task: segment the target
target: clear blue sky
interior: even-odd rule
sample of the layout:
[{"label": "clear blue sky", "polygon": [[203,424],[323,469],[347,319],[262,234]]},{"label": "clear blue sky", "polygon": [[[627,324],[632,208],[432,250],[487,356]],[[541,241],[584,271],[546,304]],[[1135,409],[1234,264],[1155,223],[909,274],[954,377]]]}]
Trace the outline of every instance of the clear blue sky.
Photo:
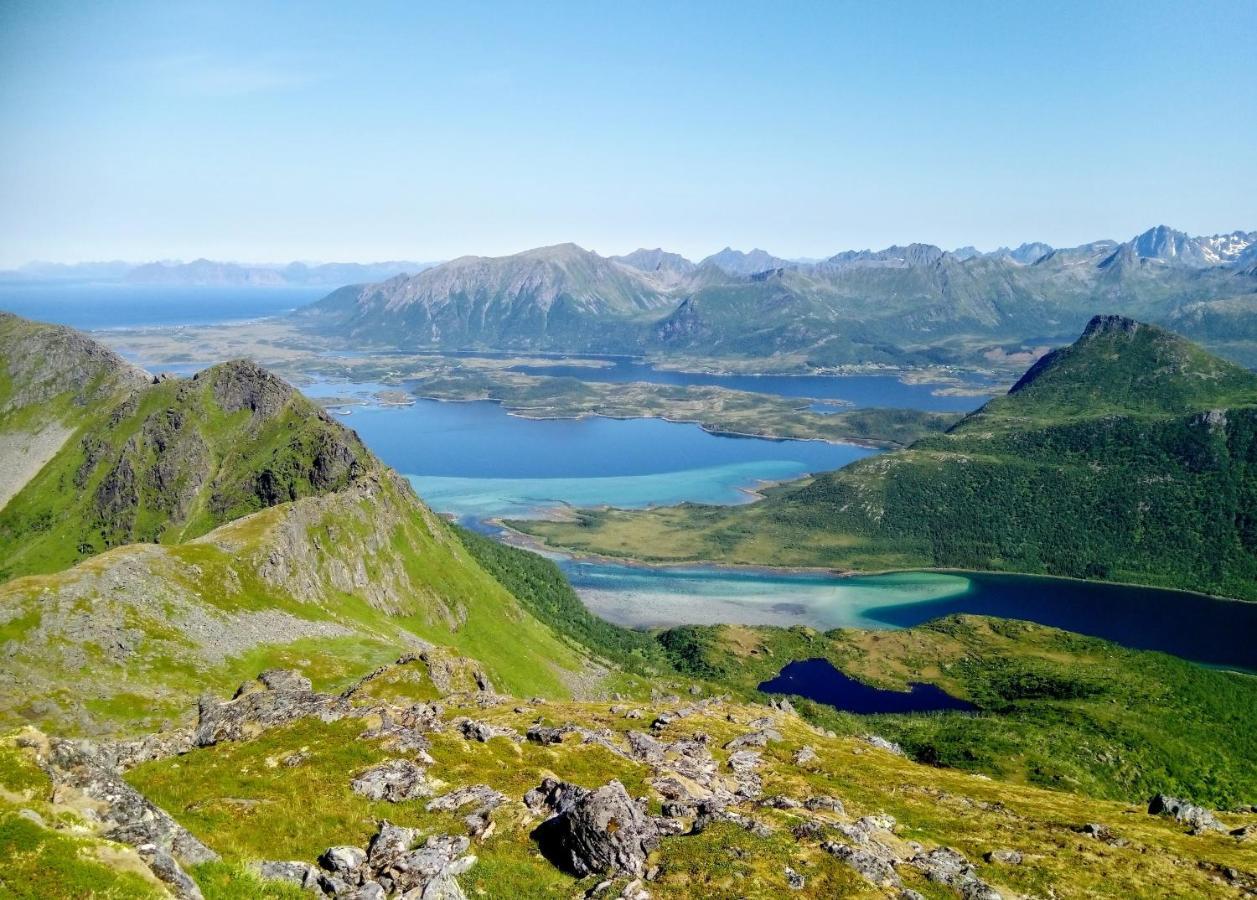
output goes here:
[{"label": "clear blue sky", "polygon": [[988,247],[1038,238],[1062,246],[1102,237],[1124,238],[1161,221],[1194,233],[1257,228],[1257,3],[1094,2],[669,4],[627,3],[98,3],[4,0],[0,4],[0,266],[37,259],[227,258],[247,261],[417,259],[500,253],[569,240],[608,254],[656,244],[699,257],[728,244],[794,256],[912,241]]}]

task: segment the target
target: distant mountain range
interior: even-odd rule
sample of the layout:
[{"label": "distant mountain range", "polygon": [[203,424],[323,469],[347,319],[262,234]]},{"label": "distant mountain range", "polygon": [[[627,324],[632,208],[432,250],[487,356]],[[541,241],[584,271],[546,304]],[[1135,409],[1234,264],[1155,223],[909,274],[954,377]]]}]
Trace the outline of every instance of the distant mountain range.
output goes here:
[{"label": "distant mountain range", "polygon": [[303,286],[336,287],[346,284],[385,280],[401,274],[415,274],[437,264],[432,262],[390,261],[374,263],[292,263],[267,265],[245,264],[198,259],[191,262],[166,261],[137,264],[120,261],[90,262],[71,264],[33,262],[14,270],[0,271],[0,281],[79,281],[184,286]]},{"label": "distant mountain range", "polygon": [[1117,312],[1167,326],[1214,344],[1257,339],[1257,232],[1195,237],[1159,225],[1125,242],[1104,240],[1066,249],[1035,242],[982,254],[971,247],[952,252],[925,244],[842,252],[817,262],[792,261],[757,249],[747,253],[726,249],[696,263],[660,248],[607,258],[568,243],[504,257],[464,257],[413,275],[343,288],[297,314],[304,325],[354,340],[406,347],[567,350],[589,352],[682,354],[710,358],[772,358],[805,367],[858,363],[970,363],[997,348],[1058,343],[1076,334],[1096,312]]}]

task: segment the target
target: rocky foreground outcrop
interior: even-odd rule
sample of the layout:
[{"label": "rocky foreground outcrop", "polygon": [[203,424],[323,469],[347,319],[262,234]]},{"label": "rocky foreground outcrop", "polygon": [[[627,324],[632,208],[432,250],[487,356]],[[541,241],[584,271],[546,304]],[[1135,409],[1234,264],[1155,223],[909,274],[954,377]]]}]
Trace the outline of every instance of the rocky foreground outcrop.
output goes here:
[{"label": "rocky foreground outcrop", "polygon": [[[1112,855],[1130,854],[1145,866],[1161,865],[1156,835],[1171,833],[1222,855],[1188,868],[1175,856],[1170,865],[1185,893],[1236,897],[1257,884],[1254,873],[1224,854],[1247,841],[1246,825],[1227,836],[1215,814],[1173,798],[1157,797],[1147,815],[1096,822],[1082,799],[1055,794],[1049,823],[1032,819],[1026,795],[1010,806],[953,792],[960,782],[990,793],[991,783],[956,774],[951,792],[914,782],[937,777],[893,752],[859,739],[841,739],[806,724],[792,709],[740,705],[722,697],[657,699],[650,704],[652,727],[642,731],[637,707],[521,701],[472,687],[429,700],[380,699],[384,683],[436,689],[421,658],[408,655],[337,695],[314,691],[306,678],[289,670],[267,670],[228,700],[202,699],[197,726],[140,740],[99,745],[26,734],[21,742],[49,776],[58,807],[81,809],[102,837],[130,844],[173,895],[194,900],[201,894],[188,873],[218,854],[177,822],[181,807],[160,808],[124,779],[124,770],[172,756],[194,758],[265,738],[267,778],[284,779],[321,763],[319,745],[284,745],[284,729],[323,728],[362,745],[369,766],[318,771],[316,783],[341,780],[340,808],[372,809],[373,837],[334,842],[304,858],[254,857],[250,865],[257,877],[291,883],[322,896],[360,900],[456,900],[487,891],[502,870],[477,862],[510,846],[508,866],[518,866],[521,843],[535,851],[527,857],[591,896],[643,899],[659,893],[677,897],[688,842],[716,855],[713,866],[735,865],[750,852],[772,853],[772,891],[813,897],[873,890],[909,899],[930,892],[974,900],[1022,896],[1007,884],[1056,883],[1039,869],[1062,842],[1077,846],[1073,866],[1113,866]],[[899,807],[927,809],[924,830],[868,804],[877,791],[894,793]],[[872,764],[878,780],[847,796],[844,772]],[[514,768],[565,770],[572,763],[580,777],[545,775],[524,790]],[[965,831],[970,821],[987,835],[975,843]],[[449,667],[433,654],[429,673]],[[923,836],[941,829],[950,836],[946,842]],[[1075,821],[1059,821],[1065,808],[1075,809]]]},{"label": "rocky foreground outcrop", "polygon": [[263,878],[289,882],[330,897],[358,900],[384,900],[389,897],[403,897],[409,900],[465,900],[465,894],[455,878],[475,865],[477,857],[467,852],[471,844],[465,836],[432,835],[421,841],[418,830],[383,821],[365,849],[351,846],[329,847],[319,858],[316,865],[298,861],[267,861],[256,864],[255,869]]}]

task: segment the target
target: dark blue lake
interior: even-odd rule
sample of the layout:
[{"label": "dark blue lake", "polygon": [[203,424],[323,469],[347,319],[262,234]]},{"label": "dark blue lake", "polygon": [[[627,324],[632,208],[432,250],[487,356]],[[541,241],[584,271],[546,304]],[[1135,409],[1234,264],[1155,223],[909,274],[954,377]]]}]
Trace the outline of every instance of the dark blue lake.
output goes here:
[{"label": "dark blue lake", "polygon": [[862,714],[931,712],[952,710],[973,711],[978,708],[967,701],[954,697],[935,685],[913,682],[907,691],[884,690],[860,682],[847,676],[822,657],[788,663],[777,676],[758,685],[760,691],[795,695],[845,711]]},{"label": "dark blue lake", "polygon": [[84,330],[209,324],[247,320],[281,315],[326,295],[328,290],[322,287],[199,287],[57,282],[0,282],[0,309],[33,319],[67,325]]},{"label": "dark blue lake", "polygon": [[1108,640],[1136,649],[1158,650],[1200,662],[1257,671],[1257,604],[1214,598],[1186,592],[1043,577],[965,572],[907,572],[878,575],[841,576],[818,572],[797,573],[711,566],[648,567],[589,560],[560,560],[560,565],[589,608],[601,617],[626,627],[651,628],[690,624],[807,625],[823,631],[836,628],[906,628],[947,615],[965,613],[1026,620]]}]

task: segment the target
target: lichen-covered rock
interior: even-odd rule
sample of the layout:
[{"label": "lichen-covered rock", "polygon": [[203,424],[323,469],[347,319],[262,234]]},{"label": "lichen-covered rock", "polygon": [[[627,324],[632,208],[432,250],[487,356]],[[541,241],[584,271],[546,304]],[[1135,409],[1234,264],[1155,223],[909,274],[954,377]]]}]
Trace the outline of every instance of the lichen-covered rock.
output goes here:
[{"label": "lichen-covered rock", "polygon": [[835,842],[828,842],[823,845],[824,850],[849,866],[872,884],[883,887],[902,887],[902,881],[891,863],[869,849],[855,847]]},{"label": "lichen-covered rock", "polygon": [[426,775],[426,769],[409,760],[399,759],[385,762],[363,771],[352,780],[351,787],[353,791],[369,799],[396,802],[432,795],[433,787]]},{"label": "lichen-covered rock", "polygon": [[845,814],[845,808],[843,803],[839,798],[828,796],[814,796],[805,801],[804,805],[808,810],[815,811],[827,811],[834,812],[840,815]]},{"label": "lichen-covered rock", "polygon": [[365,851],[359,848],[350,846],[337,846],[326,849],[318,860],[319,865],[324,869],[347,879],[356,879],[367,858]]},{"label": "lichen-covered rock", "polygon": [[272,880],[287,882],[312,891],[318,889],[319,872],[316,867],[308,863],[297,861],[262,861],[253,866],[254,871],[262,878]]},{"label": "lichen-covered rock", "polygon": [[297,673],[286,670],[270,670],[258,678],[259,689],[253,689],[254,685],[244,685],[231,701],[219,702],[209,695],[202,695],[198,708],[198,723],[192,740],[196,747],[209,746],[224,741],[237,741],[253,737],[267,730],[307,717],[317,717],[326,722],[336,721],[350,714],[352,710],[348,702],[341,698],[312,691],[309,680]]},{"label": "lichen-covered rock", "polygon": [[806,885],[806,878],[789,866],[785,866],[783,872],[785,876],[788,887],[792,890],[803,890]]},{"label": "lichen-covered rock", "polygon": [[1023,855],[1019,851],[1005,848],[993,850],[985,854],[985,858],[989,863],[1008,865],[1020,865],[1023,861]]},{"label": "lichen-covered rock", "polygon": [[865,742],[878,749],[900,756],[906,756],[901,746],[880,736],[872,734],[868,734],[861,737]]},{"label": "lichen-covered rock", "polygon": [[319,868],[300,862],[263,862],[254,867],[261,877],[284,881],[343,900],[384,900],[389,896],[408,900],[466,900],[456,878],[475,865],[476,857],[468,854],[468,838],[445,835],[430,835],[421,846],[415,847],[418,831],[382,821],[365,850],[346,846],[328,848],[319,858]]},{"label": "lichen-covered rock", "polygon": [[545,857],[558,867],[579,877],[595,874],[618,874],[642,875],[647,856],[658,844],[660,835],[656,824],[637,804],[618,781],[612,781],[594,791],[573,791],[560,784],[543,784],[533,802],[525,801],[532,807],[542,797],[553,799],[556,812],[532,833]]},{"label": "lichen-covered rock", "polygon": [[499,726],[467,718],[456,719],[454,725],[465,738],[483,743],[497,737],[503,737],[517,743],[522,743],[524,739],[515,729],[503,726]]},{"label": "lichen-covered rock", "polygon": [[1219,822],[1211,811],[1183,800],[1162,794],[1158,794],[1151,799],[1148,809],[1149,814],[1166,816],[1188,826],[1192,833],[1198,834],[1207,831],[1226,831],[1225,827]]},{"label": "lichen-covered rock", "polygon": [[909,863],[922,872],[932,881],[946,885],[956,890],[964,900],[1002,900],[1001,894],[982,880],[974,868],[962,854],[950,848],[940,847],[914,855]]},{"label": "lichen-covered rock", "polygon": [[754,747],[758,748],[764,747],[770,742],[777,742],[783,739],[779,732],[771,728],[764,728],[735,738],[724,745],[724,749],[737,750]]},{"label": "lichen-covered rock", "polygon": [[798,766],[805,767],[810,766],[817,762],[819,758],[815,750],[810,746],[804,746],[797,751],[793,757],[793,762]]}]

